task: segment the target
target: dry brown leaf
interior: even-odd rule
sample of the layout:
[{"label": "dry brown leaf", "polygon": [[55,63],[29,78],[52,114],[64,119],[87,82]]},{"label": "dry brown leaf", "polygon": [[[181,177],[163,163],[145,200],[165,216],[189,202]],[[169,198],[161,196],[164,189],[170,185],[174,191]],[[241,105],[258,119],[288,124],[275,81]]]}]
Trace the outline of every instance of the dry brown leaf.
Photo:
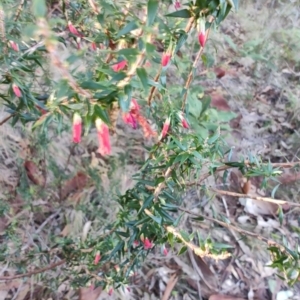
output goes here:
[{"label": "dry brown leaf", "polygon": [[42,174],[38,167],[33,161],[27,161],[29,160],[25,161],[24,165],[28,178],[35,184],[40,186],[44,186],[45,184],[45,178]]},{"label": "dry brown leaf", "polygon": [[102,291],[102,289],[103,288],[99,287],[95,289],[91,289],[91,287],[88,288],[84,287],[79,289],[79,300],[97,300],[100,295]]},{"label": "dry brown leaf", "polygon": [[243,298],[237,298],[232,296],[228,296],[220,294],[213,294],[215,295],[211,295],[209,298],[209,300],[247,300]]},{"label": "dry brown leaf", "polygon": [[226,72],[224,71],[226,70],[220,67],[216,67],[215,69],[214,67],[214,71],[215,73],[217,78],[219,79],[225,76]]},{"label": "dry brown leaf", "polygon": [[220,94],[216,92],[212,92],[211,95],[211,106],[214,107],[219,110],[224,111],[230,111],[230,108],[228,104],[226,99]]},{"label": "dry brown leaf", "polygon": [[240,128],[240,122],[243,117],[240,113],[237,117],[231,120],[230,121],[229,123],[231,128],[234,129]]},{"label": "dry brown leaf", "polygon": [[70,194],[78,191],[82,189],[87,185],[88,179],[87,175],[84,173],[79,171],[74,177],[66,181],[61,190],[61,199],[63,200],[67,198]]},{"label": "dry brown leaf", "polygon": [[242,188],[243,193],[245,194],[249,194],[249,193],[251,186],[251,182],[249,178],[244,184]]},{"label": "dry brown leaf", "polygon": [[278,179],[280,182],[280,183],[285,184],[291,184],[299,180],[300,180],[300,173],[285,173],[281,175]]},{"label": "dry brown leaf", "polygon": [[164,294],[162,298],[162,300],[168,300],[178,280],[178,277],[176,273],[174,273],[170,278],[167,284]]}]

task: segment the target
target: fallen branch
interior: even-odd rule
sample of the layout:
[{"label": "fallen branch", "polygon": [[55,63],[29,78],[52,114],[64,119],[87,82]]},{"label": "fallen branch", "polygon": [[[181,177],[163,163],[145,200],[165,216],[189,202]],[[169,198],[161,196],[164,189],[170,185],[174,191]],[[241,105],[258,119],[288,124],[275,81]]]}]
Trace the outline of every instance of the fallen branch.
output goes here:
[{"label": "fallen branch", "polygon": [[218,224],[228,229],[230,229],[245,235],[253,237],[258,239],[266,243],[270,246],[276,246],[282,251],[286,253],[288,253],[285,248],[284,246],[273,240],[269,239],[254,232],[251,232],[238,227],[236,227],[227,223],[211,217],[196,213],[193,212],[187,209],[181,207],[177,207],[178,210],[185,212],[196,217],[200,217]]},{"label": "fallen branch", "polygon": [[288,204],[295,207],[300,207],[300,204],[287,201],[279,199],[273,199],[273,198],[257,196],[248,194],[243,194],[229,191],[214,189],[216,188],[211,188],[209,189],[216,193],[222,195],[226,195],[236,197],[245,198],[249,198],[255,200],[273,203],[279,205]]},{"label": "fallen branch", "polygon": [[[216,173],[224,171],[230,169],[234,168],[238,168],[237,166],[227,165],[225,164],[228,163],[232,164],[232,162],[224,162],[225,165],[216,168],[214,172],[207,172],[200,176],[200,178],[196,181],[185,184],[188,186],[198,185],[206,179]],[[300,166],[300,162],[298,160],[297,162],[277,163],[271,163],[271,166],[275,168],[292,168],[298,165]],[[249,161],[244,161],[245,165],[249,167],[253,165],[248,162]]]},{"label": "fallen branch", "polygon": [[29,272],[21,274],[10,276],[0,276],[0,280],[3,280],[6,281],[21,278],[25,277],[29,277],[33,275],[39,274],[44,272],[55,268],[59,266],[64,264],[66,261],[67,260],[62,260],[60,261],[49,265],[49,266],[39,269]]}]

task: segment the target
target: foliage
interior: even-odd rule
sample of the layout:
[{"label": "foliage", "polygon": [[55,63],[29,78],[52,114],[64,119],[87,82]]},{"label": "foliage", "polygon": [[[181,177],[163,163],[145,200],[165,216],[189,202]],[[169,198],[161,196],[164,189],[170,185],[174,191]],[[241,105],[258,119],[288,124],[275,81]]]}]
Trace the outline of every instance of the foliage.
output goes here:
[{"label": "foliage", "polygon": [[[80,125],[76,130],[76,143],[81,139],[81,121],[84,126],[84,135],[88,135],[95,123],[102,144],[109,141],[109,136],[100,136],[105,125],[114,130],[119,109],[126,123],[135,127],[137,122],[142,127],[145,137],[152,139],[147,159],[143,162],[138,173],[134,177],[136,184],[124,194],[114,193],[112,200],[118,208],[114,221],[104,222],[105,216],[99,216],[95,213],[96,205],[79,207],[93,222],[94,230],[87,229],[82,237],[59,237],[50,232],[49,243],[59,257],[66,262],[65,275],[73,280],[73,284],[79,286],[90,284],[109,286],[126,284],[134,272],[154,246],[181,243],[182,247],[179,253],[184,253],[189,246],[197,255],[217,258],[228,257],[230,246],[215,243],[208,237],[202,237],[175,229],[181,221],[182,205],[182,192],[195,185],[200,185],[202,193],[211,193],[210,187],[204,184],[203,176],[207,171],[209,176],[230,168],[239,168],[246,178],[261,176],[265,178],[264,184],[279,173],[278,169],[251,156],[247,160],[231,161],[231,151],[223,140],[224,130],[228,129],[228,121],[235,116],[231,113],[221,113],[210,107],[210,99],[199,85],[192,85],[193,78],[197,76],[197,65],[200,60],[205,67],[211,63],[207,44],[199,46],[197,36],[203,34],[200,24],[204,22],[204,34],[201,38],[201,44],[206,43],[211,29],[218,26],[232,9],[238,9],[238,0],[221,0],[191,1],[181,5],[176,11],[170,1],[144,1],[62,1],[56,16],[52,10],[51,18],[47,18],[52,4],[37,1],[21,1],[17,11],[10,10],[13,1],[3,1],[0,31],[1,35],[1,87],[0,94],[14,125],[20,122],[24,124],[31,123],[45,144],[53,130],[60,134],[70,128],[66,125],[73,116]],[[17,267],[20,273],[24,273],[27,266],[34,262],[38,253],[41,262],[51,263],[53,257],[52,252],[45,249],[32,249],[26,253],[26,257],[19,257],[17,251],[12,255],[3,243],[1,259]],[[281,251],[277,243],[270,249],[275,256],[273,266],[281,270],[288,259],[299,259],[287,248]],[[29,209],[38,210],[29,203],[36,191],[25,185],[18,188],[27,197]],[[12,222],[6,232],[6,239],[11,241],[16,234],[17,225]],[[288,264],[287,280],[298,278],[292,270],[298,269],[297,265]],[[193,62],[184,51],[190,47],[198,53]],[[89,176],[94,179],[94,184],[102,180],[94,170],[89,170]],[[66,47],[70,52],[66,60],[62,58],[60,49]],[[14,240],[14,249],[22,248],[19,240]],[[168,72],[174,67],[177,76],[173,77]],[[155,122],[155,128],[150,127],[147,118]],[[0,212],[4,215],[7,208],[3,205]],[[215,216],[216,221],[220,220],[221,216]],[[105,151],[109,155],[109,146]]]}]

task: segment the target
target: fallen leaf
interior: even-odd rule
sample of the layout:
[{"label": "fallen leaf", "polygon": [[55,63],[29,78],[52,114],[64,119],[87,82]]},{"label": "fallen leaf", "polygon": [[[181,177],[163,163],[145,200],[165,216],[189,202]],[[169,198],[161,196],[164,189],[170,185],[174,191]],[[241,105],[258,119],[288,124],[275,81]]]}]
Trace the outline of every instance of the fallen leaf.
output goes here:
[{"label": "fallen leaf", "polygon": [[299,180],[300,180],[300,173],[295,173],[293,174],[289,173],[285,173],[281,175],[278,179],[280,183],[285,184],[291,184]]},{"label": "fallen leaf", "polygon": [[82,189],[87,185],[88,179],[87,175],[80,171],[74,176],[74,177],[66,181],[61,190],[61,199],[63,200],[67,198],[71,193],[74,193]]},{"label": "fallen leaf", "polygon": [[226,99],[220,94],[215,92],[212,92],[210,96],[211,96],[211,106],[214,107],[219,110],[224,111],[230,111],[230,108],[228,104]]},{"label": "fallen leaf", "polygon": [[168,282],[162,298],[162,300],[168,300],[178,280],[178,277],[176,273],[174,273],[171,277]]},{"label": "fallen leaf", "polygon": [[243,298],[237,298],[232,296],[228,296],[220,294],[213,294],[215,295],[211,295],[209,298],[209,300],[247,300]]},{"label": "fallen leaf", "polygon": [[215,69],[214,67],[214,71],[215,73],[217,78],[219,79],[225,76],[226,73],[224,69],[220,67],[216,67]]},{"label": "fallen leaf", "polygon": [[44,186],[46,181],[45,178],[42,174],[37,165],[32,161],[25,161],[24,165],[28,178],[35,184],[40,186]]},{"label": "fallen leaf", "polygon": [[231,128],[234,129],[240,128],[240,122],[242,118],[242,116],[240,113],[237,117],[231,120],[230,121],[229,123]]},{"label": "fallen leaf", "polygon": [[242,190],[244,194],[248,194],[249,193],[251,186],[251,182],[249,178],[243,185]]}]

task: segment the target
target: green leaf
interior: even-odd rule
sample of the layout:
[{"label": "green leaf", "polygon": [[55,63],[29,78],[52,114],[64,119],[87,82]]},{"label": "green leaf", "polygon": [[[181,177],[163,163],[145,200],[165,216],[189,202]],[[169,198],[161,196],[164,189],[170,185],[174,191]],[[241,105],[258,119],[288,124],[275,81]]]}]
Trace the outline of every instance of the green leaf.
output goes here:
[{"label": "green leaf", "polygon": [[281,184],[279,184],[275,186],[272,191],[271,196],[273,198],[275,198],[275,194],[278,188]]},{"label": "green leaf", "polygon": [[102,109],[99,105],[95,105],[94,108],[94,112],[96,117],[98,117],[102,120],[107,124],[110,124],[110,121],[109,116],[106,110]]},{"label": "green leaf", "polygon": [[138,213],[139,214],[147,208],[153,200],[154,199],[154,195],[153,194],[151,195],[147,198],[143,204],[143,205],[140,209]]},{"label": "green leaf", "polygon": [[278,214],[280,225],[284,224],[283,223],[284,214],[282,208],[281,204],[280,206],[279,204],[279,210]]},{"label": "green leaf", "polygon": [[172,17],[187,18],[191,18],[192,15],[191,14],[190,10],[186,9],[182,9],[184,10],[176,11],[175,12],[165,15],[168,17]]},{"label": "green leaf", "polygon": [[132,21],[130,22],[123,27],[119,32],[116,37],[116,39],[120,38],[123,35],[125,35],[130,32],[138,28],[139,28],[135,21]]},{"label": "green leaf", "polygon": [[200,115],[202,111],[202,102],[194,97],[188,95],[188,99],[189,111],[195,118],[198,118]]},{"label": "green leaf", "polygon": [[92,81],[85,81],[81,83],[80,86],[85,89],[96,90],[102,89],[106,89],[107,87],[108,86]]},{"label": "green leaf", "polygon": [[186,246],[182,246],[178,253],[178,255],[182,255],[183,254],[187,251],[187,247]]},{"label": "green leaf", "polygon": [[233,246],[228,244],[216,242],[213,243],[213,248],[220,249],[225,249],[236,248]]},{"label": "green leaf", "polygon": [[131,99],[129,99],[127,95],[124,93],[119,93],[118,96],[119,104],[122,111],[125,112],[129,110],[130,103]]},{"label": "green leaf", "polygon": [[32,11],[34,16],[38,18],[41,18],[45,16],[47,12],[47,8],[45,0],[33,0],[32,3]]},{"label": "green leaf", "polygon": [[176,48],[175,49],[175,53],[177,53],[184,44],[186,41],[188,37],[188,34],[184,32],[179,38],[177,42]]},{"label": "green leaf", "polygon": [[183,239],[187,242],[191,241],[190,240],[190,238],[189,234],[182,230],[181,229],[180,233]]},{"label": "green leaf", "polygon": [[160,225],[162,225],[162,219],[163,218],[159,217],[153,215],[149,215],[150,218]]},{"label": "green leaf", "polygon": [[147,26],[151,26],[153,23],[155,19],[157,12],[159,4],[159,1],[155,0],[148,0],[147,9],[147,17],[148,15],[147,22]]},{"label": "green leaf", "polygon": [[146,70],[143,68],[137,68],[137,74],[145,90],[146,95],[148,92],[148,78]]},{"label": "green leaf", "polygon": [[200,118],[204,113],[209,107],[211,102],[211,98],[209,96],[205,96],[202,100],[202,110],[200,114]]},{"label": "green leaf", "polygon": [[124,241],[120,241],[117,245],[113,250],[110,255],[109,261],[117,252],[118,252],[123,249],[123,248],[125,244],[125,243]]},{"label": "green leaf", "polygon": [[217,140],[220,136],[220,128],[218,128],[218,129],[214,135],[210,138],[208,139],[207,143],[210,145],[216,142]]}]

